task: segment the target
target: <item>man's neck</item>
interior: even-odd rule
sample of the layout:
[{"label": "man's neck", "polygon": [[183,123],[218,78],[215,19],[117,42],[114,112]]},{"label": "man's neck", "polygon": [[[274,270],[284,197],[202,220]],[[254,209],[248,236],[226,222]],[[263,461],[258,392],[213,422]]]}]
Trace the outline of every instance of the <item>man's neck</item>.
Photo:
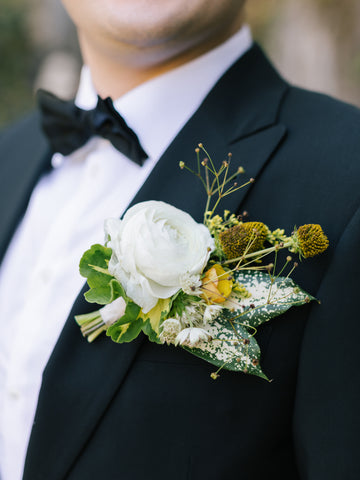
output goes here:
[{"label": "man's neck", "polygon": [[124,49],[116,45],[109,46],[94,42],[78,34],[85,63],[89,66],[96,91],[102,97],[118,98],[139,85],[153,78],[190,61],[211,50],[231,37],[242,25],[239,21],[230,29],[207,41],[200,42],[195,46],[183,45],[181,50],[175,46],[171,48],[168,43],[166,51],[156,46],[145,49],[137,49],[133,46],[133,52],[128,46]]}]

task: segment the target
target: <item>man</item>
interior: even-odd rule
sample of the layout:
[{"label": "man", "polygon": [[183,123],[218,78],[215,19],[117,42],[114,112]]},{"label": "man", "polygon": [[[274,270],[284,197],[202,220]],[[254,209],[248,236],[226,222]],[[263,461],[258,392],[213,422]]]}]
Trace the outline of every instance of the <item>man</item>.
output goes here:
[{"label": "man", "polygon": [[[138,136],[148,158],[141,168],[116,151],[109,141],[95,137],[71,154],[58,156],[40,132],[38,116],[32,117],[5,134],[1,144],[2,211],[2,250],[4,258],[0,280],[2,337],[1,470],[2,480],[21,479],[25,455],[24,480],[147,479],[308,479],[313,480],[358,479],[360,474],[357,446],[359,427],[359,377],[357,371],[359,327],[357,307],[360,223],[359,218],[359,111],[354,108],[290,86],[277,74],[243,25],[243,2],[228,0],[221,2],[200,0],[71,2],[63,1],[78,29],[85,65],[76,104],[88,111],[96,105],[96,94],[115,99],[114,105]],[[191,161],[193,149],[200,140],[220,163],[231,150],[234,160],[245,167],[247,176],[257,178],[254,185],[231,197],[225,205],[233,211],[247,210],[253,219],[291,230],[295,224],[321,223],[332,245],[326,254],[299,267],[297,281],[323,302],[292,310],[258,330],[257,338],[262,348],[262,365],[272,382],[236,373],[222,372],[217,382],[210,379],[211,366],[180,349],[156,345],[144,339],[118,346],[105,337],[89,345],[81,336],[72,317],[95,309],[78,294],[82,281],[74,272],[81,252],[100,238],[104,216],[120,216],[129,204],[157,198],[184,209],[200,221],[205,201],[196,179],[178,170],[179,160]],[[51,158],[53,169],[43,173]]]}]

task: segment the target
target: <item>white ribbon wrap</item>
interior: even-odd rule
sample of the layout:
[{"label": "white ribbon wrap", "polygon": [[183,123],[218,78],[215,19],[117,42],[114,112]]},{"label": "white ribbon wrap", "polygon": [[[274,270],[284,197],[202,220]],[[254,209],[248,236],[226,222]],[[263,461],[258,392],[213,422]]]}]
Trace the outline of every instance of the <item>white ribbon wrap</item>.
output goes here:
[{"label": "white ribbon wrap", "polygon": [[115,300],[109,304],[105,306],[99,310],[100,315],[105,325],[110,326],[123,316],[126,308],[126,304],[125,300],[121,297],[120,297]]}]

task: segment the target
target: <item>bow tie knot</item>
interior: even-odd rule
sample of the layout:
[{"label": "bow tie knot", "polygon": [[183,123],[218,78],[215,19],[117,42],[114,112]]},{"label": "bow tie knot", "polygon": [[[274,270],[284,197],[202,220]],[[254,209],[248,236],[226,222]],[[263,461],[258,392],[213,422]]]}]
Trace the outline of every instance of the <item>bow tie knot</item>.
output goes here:
[{"label": "bow tie knot", "polygon": [[68,155],[85,144],[90,138],[96,135],[100,136],[108,140],[121,152],[136,163],[142,165],[147,155],[141,146],[138,138],[134,131],[129,127],[119,113],[116,111],[110,98],[103,99],[99,97],[96,107],[91,110],[83,110],[76,106],[73,101],[65,101],[58,98],[54,95],[43,90],[38,90],[38,100],[42,117],[42,123],[43,129],[48,137],[54,152],[58,152],[64,155]]}]

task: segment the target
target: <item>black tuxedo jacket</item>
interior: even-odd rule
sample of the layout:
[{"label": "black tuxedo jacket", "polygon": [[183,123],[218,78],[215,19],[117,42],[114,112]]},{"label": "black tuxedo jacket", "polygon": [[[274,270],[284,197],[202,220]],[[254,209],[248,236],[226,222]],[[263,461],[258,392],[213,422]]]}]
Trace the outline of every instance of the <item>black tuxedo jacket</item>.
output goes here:
[{"label": "black tuxedo jacket", "polygon": [[[360,432],[359,409],[360,395],[358,366],[360,355],[360,319],[358,315],[360,251],[360,188],[360,115],[357,109],[326,97],[289,86],[274,70],[258,47],[254,47],[224,75],[167,150],[134,200],[161,199],[189,212],[200,222],[206,198],[196,178],[178,168],[179,161],[194,161],[194,148],[200,140],[220,163],[231,150],[234,162],[245,167],[247,177],[255,177],[255,183],[227,199],[223,206],[235,211],[248,210],[250,219],[263,221],[273,228],[280,226],[291,232],[294,226],[306,223],[320,223],[329,236],[330,249],[318,258],[302,262],[295,279],[323,303],[293,309],[259,329],[257,337],[262,349],[262,365],[272,383],[243,374],[224,371],[216,382],[209,377],[214,367],[178,348],[155,345],[143,338],[124,345],[113,344],[106,336],[89,345],[82,337],[73,316],[95,309],[79,295],[43,375],[43,383],[25,465],[24,480],[143,480],[251,480],[274,478],[281,480],[356,480],[360,479],[359,440]],[[49,152],[35,114],[4,134],[1,141],[1,249],[3,253],[26,206],[33,187],[49,160]]]}]

